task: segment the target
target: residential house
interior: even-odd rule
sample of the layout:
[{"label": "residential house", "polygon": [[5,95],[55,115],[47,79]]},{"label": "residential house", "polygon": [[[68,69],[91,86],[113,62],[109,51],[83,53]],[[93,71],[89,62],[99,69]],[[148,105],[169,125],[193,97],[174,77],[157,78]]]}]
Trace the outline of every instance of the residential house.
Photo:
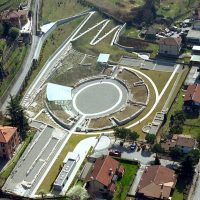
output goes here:
[{"label": "residential house", "polygon": [[15,151],[17,147],[20,143],[20,139],[19,132],[18,132],[16,127],[6,126],[0,126],[0,157],[2,157],[6,159],[10,159]]},{"label": "residential house", "polygon": [[183,153],[189,153],[193,148],[194,150],[196,142],[194,138],[193,138],[189,135],[182,135],[182,134],[180,135],[174,134],[172,138],[173,139],[169,139],[164,142],[161,143],[161,147],[167,152],[169,152],[172,148],[176,147],[181,149]]},{"label": "residential house", "polygon": [[199,108],[200,110],[200,84],[196,83],[192,85],[189,85],[185,94],[184,99],[184,105],[183,109],[187,111],[194,110],[195,108],[196,112]]},{"label": "residential house", "polygon": [[28,15],[28,11],[26,10],[7,10],[3,12],[0,15],[0,22],[9,22],[14,26],[20,29],[22,28],[22,26],[26,24]]},{"label": "residential house", "polygon": [[95,197],[100,196],[107,196],[111,197],[113,196],[115,191],[116,191],[116,187],[115,182],[119,179],[117,178],[122,177],[122,176],[124,172],[124,168],[120,164],[118,161],[109,156],[104,156],[102,157],[97,159],[92,167],[85,180],[86,184],[86,187],[90,195],[95,196]]},{"label": "residential house", "polygon": [[148,166],[144,171],[140,181],[136,192],[136,196],[140,198],[142,198],[158,200],[162,199],[165,200],[171,199],[173,191],[175,187],[177,181],[177,177],[175,173],[175,171],[159,165],[154,165],[152,166]]},{"label": "residential house", "polygon": [[177,57],[180,53],[181,48],[181,44],[182,40],[181,37],[173,38],[175,37],[169,37],[165,38],[161,38],[159,41],[159,53],[160,55],[169,56]]},{"label": "residential house", "polygon": [[176,143],[176,147],[180,148],[181,149],[183,153],[188,153],[192,150],[194,149],[195,145],[196,142],[194,138],[193,138],[189,135],[178,135]]}]

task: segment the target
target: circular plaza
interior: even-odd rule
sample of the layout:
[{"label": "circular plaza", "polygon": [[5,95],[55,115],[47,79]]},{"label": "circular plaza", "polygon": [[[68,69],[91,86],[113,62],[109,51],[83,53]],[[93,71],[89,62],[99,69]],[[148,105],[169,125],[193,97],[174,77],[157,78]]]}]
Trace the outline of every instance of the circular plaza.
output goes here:
[{"label": "circular plaza", "polygon": [[96,80],[92,80],[84,83],[75,88],[72,92],[72,101],[73,109],[81,115],[92,118],[95,117],[102,117],[102,116],[110,114],[117,111],[118,110],[127,102],[128,96],[128,91],[126,87],[117,80],[113,79],[98,79]]}]

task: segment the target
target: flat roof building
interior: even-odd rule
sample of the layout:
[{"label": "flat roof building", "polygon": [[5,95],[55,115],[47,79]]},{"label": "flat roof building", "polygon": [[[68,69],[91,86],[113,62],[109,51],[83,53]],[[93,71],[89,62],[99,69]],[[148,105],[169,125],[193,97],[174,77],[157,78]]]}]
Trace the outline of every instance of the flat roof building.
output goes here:
[{"label": "flat roof building", "polygon": [[58,191],[62,191],[62,190],[67,182],[67,181],[72,173],[75,167],[77,162],[79,159],[79,154],[73,152],[69,152],[63,162],[64,164],[64,165],[61,171],[56,179],[54,183],[54,189]]},{"label": "flat roof building", "polygon": [[99,63],[107,63],[109,59],[110,55],[111,54],[107,54],[101,53],[100,54],[97,61]]},{"label": "flat roof building", "polygon": [[71,101],[72,99],[72,88],[70,87],[68,87],[56,84],[50,83],[47,84],[46,92],[47,100],[49,101],[53,101],[57,103],[58,104],[63,104],[67,101]]},{"label": "flat roof building", "polygon": [[189,30],[189,31],[186,37],[188,42],[188,43],[199,44],[200,44],[200,31],[198,30],[191,30],[193,29]]}]

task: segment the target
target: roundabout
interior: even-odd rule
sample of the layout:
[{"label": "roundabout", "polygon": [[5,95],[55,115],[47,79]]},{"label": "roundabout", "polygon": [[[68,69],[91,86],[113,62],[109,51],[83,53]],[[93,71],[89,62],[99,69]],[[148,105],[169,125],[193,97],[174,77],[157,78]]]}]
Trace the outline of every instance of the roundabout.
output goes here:
[{"label": "roundabout", "polygon": [[86,116],[90,118],[97,117],[101,117],[108,114],[115,112],[118,110],[127,102],[128,98],[128,92],[125,86],[120,83],[119,81],[112,79],[101,79],[99,80],[93,80],[89,82],[84,83],[74,89],[72,93],[73,99],[72,101],[73,109],[81,115],[82,115]]}]

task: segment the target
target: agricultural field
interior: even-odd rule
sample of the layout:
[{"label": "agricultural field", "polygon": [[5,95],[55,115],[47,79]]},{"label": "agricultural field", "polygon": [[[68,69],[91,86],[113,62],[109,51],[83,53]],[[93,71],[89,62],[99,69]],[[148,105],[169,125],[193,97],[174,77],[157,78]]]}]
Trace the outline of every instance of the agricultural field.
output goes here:
[{"label": "agricultural field", "polygon": [[[6,62],[5,61],[4,68],[7,73],[7,76],[4,78],[2,83],[0,83],[0,95],[1,97],[10,85],[15,76],[20,70],[22,66],[23,62],[27,52],[28,48],[27,46],[21,46],[23,47],[18,47],[14,50],[12,54]],[[6,48],[6,47],[7,46],[3,47]]]},{"label": "agricultural field", "polygon": [[41,15],[41,20],[43,24],[44,24],[51,21],[55,21],[60,19],[69,17],[75,15],[84,11],[88,9],[87,7],[83,7],[81,4],[79,4],[77,0],[42,0],[42,4]]}]

